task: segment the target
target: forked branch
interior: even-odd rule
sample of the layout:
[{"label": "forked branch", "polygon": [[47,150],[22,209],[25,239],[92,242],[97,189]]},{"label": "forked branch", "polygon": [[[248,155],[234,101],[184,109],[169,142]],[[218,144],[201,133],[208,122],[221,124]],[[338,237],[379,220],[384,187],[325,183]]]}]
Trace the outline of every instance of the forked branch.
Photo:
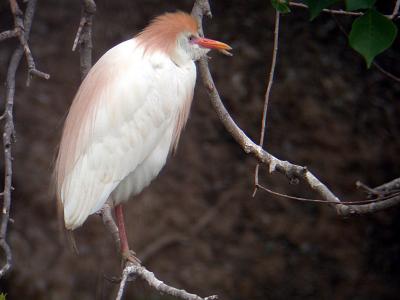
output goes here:
[{"label": "forked branch", "polygon": [[[6,90],[5,109],[1,119],[4,119],[3,138],[4,164],[4,189],[2,193],[3,202],[1,215],[0,236],[0,246],[4,253],[5,259],[5,263],[0,270],[0,278],[4,276],[10,269],[12,265],[12,253],[9,245],[7,242],[8,225],[10,221],[10,217],[11,197],[13,188],[12,185],[13,163],[12,150],[12,144],[14,137],[14,124],[13,111],[15,91],[15,85],[16,73],[24,53],[27,55],[26,50],[26,46],[22,42],[17,47],[13,53],[8,67],[6,81],[5,92]],[[24,17],[15,1],[10,1],[12,11],[16,17],[18,28],[24,28],[19,34],[23,35],[20,41],[27,41],[29,38],[30,31],[35,10],[36,0],[30,0],[27,5]]]},{"label": "forked branch", "polygon": [[[356,205],[346,205],[323,183],[306,168],[286,161],[283,161],[273,156],[260,146],[253,142],[239,126],[234,121],[229,113],[226,109],[221,99],[210,72],[208,64],[207,58],[202,58],[199,63],[200,69],[200,74],[204,85],[210,98],[211,103],[219,118],[228,132],[242,148],[246,154],[252,155],[262,164],[266,165],[271,173],[276,171],[285,175],[292,181],[297,181],[302,180],[312,189],[318,193],[321,197],[334,207],[339,215],[350,215],[370,213],[391,207],[400,203],[400,195],[378,202]],[[200,32],[203,32],[202,23],[202,19],[203,15],[211,15],[210,8],[208,0],[196,0],[192,13],[197,20],[200,27]]]},{"label": "forked branch", "polygon": [[[29,86],[31,78],[33,75],[41,78],[48,79],[50,78],[50,75],[37,69],[33,57],[32,53],[28,44],[29,34],[25,32],[31,30],[26,28],[24,20],[24,15],[20,8],[19,8],[18,4],[16,0],[9,0],[10,6],[14,19],[14,30],[10,31],[8,35],[4,33],[2,35],[8,37],[17,36],[23,49],[25,54],[28,67],[28,71],[27,86]],[[26,18],[30,12],[26,9],[25,16],[25,21]]]},{"label": "forked branch", "polygon": [[[115,300],[121,300],[123,296],[126,286],[128,279],[135,279],[139,277],[146,281],[149,285],[151,287],[157,291],[162,294],[166,294],[180,298],[186,300],[213,300],[219,298],[215,295],[203,298],[197,295],[187,292],[187,291],[170,286],[161,281],[151,272],[145,267],[141,265],[138,265],[127,262],[123,271],[117,296]],[[119,249],[119,241],[118,228],[112,216],[112,207],[110,203],[106,203],[103,207],[100,213],[102,216],[103,221],[106,227],[112,235],[117,249]]]}]

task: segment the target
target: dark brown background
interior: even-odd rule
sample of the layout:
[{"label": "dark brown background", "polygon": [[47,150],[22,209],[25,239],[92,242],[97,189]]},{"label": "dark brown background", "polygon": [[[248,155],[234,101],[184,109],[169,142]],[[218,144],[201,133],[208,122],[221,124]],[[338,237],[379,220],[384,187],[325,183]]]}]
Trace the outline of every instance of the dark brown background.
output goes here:
[{"label": "dark brown background", "polygon": [[[220,125],[199,81],[190,120],[177,153],[150,187],[126,206],[129,240],[139,255],[151,243],[171,233],[187,233],[193,224],[223,198],[227,202],[199,235],[185,243],[166,248],[147,262],[146,266],[168,284],[204,295],[217,294],[223,299],[397,299],[400,270],[399,208],[372,215],[345,219],[338,217],[330,207],[282,200],[261,192],[251,199],[255,161],[245,155]],[[400,86],[373,69],[367,71],[361,58],[347,46],[346,40],[328,14],[310,23],[305,10],[294,9],[292,14],[282,17],[277,76],[271,100],[266,147],[274,156],[307,166],[337,194],[347,200],[359,200],[365,196],[354,188],[356,179],[374,187],[399,176]],[[39,1],[31,35],[31,46],[38,68],[51,74],[49,82],[35,78],[30,88],[25,88],[26,68],[23,63],[19,70],[15,108],[17,141],[14,147],[15,163],[12,217],[16,222],[10,226],[9,238],[14,256],[13,271],[0,282],[0,290],[8,294],[7,299],[113,299],[117,286],[103,279],[103,275],[111,277],[120,273],[120,263],[111,238],[98,217],[93,216],[76,233],[80,251],[80,256],[73,255],[59,239],[55,202],[49,192],[52,163],[64,116],[79,84],[79,57],[71,48],[80,17],[79,1]],[[224,102],[236,121],[253,139],[258,140],[261,114],[271,53],[274,12],[268,1],[212,1],[214,20],[206,23],[207,36],[230,43],[234,49],[232,59],[213,53],[211,67]],[[190,11],[193,1],[99,1],[94,28],[95,60],[112,46],[133,36],[155,15],[177,9]],[[290,186],[283,176],[262,171],[262,182],[275,190],[300,196],[317,197],[303,186]],[[127,288],[126,299],[167,299],[150,290],[145,284],[138,282]],[[378,61],[390,71],[400,74],[398,49],[395,48],[378,57]],[[0,43],[0,80],[4,82],[7,63],[15,42]],[[8,5],[0,4],[0,29],[5,30],[12,25]],[[341,17],[347,28],[350,20]]]}]

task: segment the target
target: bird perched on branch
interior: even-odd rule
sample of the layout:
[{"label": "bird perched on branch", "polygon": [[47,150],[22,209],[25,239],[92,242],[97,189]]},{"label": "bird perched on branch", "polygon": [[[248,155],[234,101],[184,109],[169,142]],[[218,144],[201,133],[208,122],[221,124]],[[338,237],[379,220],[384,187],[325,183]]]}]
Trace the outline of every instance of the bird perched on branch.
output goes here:
[{"label": "bird perched on branch", "polygon": [[106,52],[92,68],[82,83],[74,99],[65,122],[55,169],[55,181],[58,199],[62,203],[65,226],[70,231],[82,225],[90,215],[100,210],[109,198],[114,205],[117,222],[119,229],[121,254],[126,260],[137,261],[129,248],[124,227],[122,203],[141,192],[158,174],[166,162],[168,155],[176,148],[183,128],[188,118],[196,79],[196,67],[194,62],[204,56],[212,48],[227,54],[231,47],[224,43],[201,37],[198,32],[198,24],[192,16],[182,12],[163,14],[156,18],[140,33],[134,38],[119,44]]}]

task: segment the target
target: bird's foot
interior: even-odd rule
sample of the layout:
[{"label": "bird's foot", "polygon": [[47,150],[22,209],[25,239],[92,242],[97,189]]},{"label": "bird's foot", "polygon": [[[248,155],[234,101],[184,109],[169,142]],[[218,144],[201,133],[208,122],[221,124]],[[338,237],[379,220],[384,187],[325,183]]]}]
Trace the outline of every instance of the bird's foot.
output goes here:
[{"label": "bird's foot", "polygon": [[135,265],[140,266],[141,264],[141,262],[139,258],[137,258],[136,253],[132,250],[127,250],[121,253],[122,255],[123,263],[126,264],[128,262],[133,263]]}]

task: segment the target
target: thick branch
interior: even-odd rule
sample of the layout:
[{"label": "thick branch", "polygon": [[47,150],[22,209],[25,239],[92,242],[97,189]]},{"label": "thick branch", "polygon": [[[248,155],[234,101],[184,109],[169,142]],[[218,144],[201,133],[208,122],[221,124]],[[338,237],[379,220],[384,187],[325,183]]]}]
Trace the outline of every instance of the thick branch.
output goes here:
[{"label": "thick branch", "polygon": [[22,57],[23,53],[22,47],[18,47],[14,52],[11,58],[7,74],[6,87],[5,115],[4,113],[5,123],[3,133],[4,165],[5,163],[4,176],[3,205],[0,235],[0,243],[6,255],[6,263],[0,271],[0,277],[4,275],[10,268],[12,263],[12,257],[10,248],[6,241],[9,219],[11,202],[12,184],[12,139],[14,131],[13,113],[13,109],[15,90],[15,75]]},{"label": "thick branch", "polygon": [[73,44],[72,51],[74,51],[79,43],[80,55],[81,77],[82,81],[86,76],[91,68],[92,64],[92,50],[93,46],[92,39],[92,29],[93,17],[96,11],[96,5],[94,0],[81,0],[82,4],[82,11],[80,24]]},{"label": "thick branch", "polygon": [[344,216],[352,215],[356,215],[372,213],[392,207],[398,205],[400,202],[400,196],[396,196],[383,201],[376,202],[368,204],[358,205],[338,205],[337,210],[338,214]]},{"label": "thick branch", "polygon": [[0,33],[0,42],[9,38],[17,37],[18,35],[17,30],[13,29],[14,30],[7,30]]},{"label": "thick branch", "polygon": [[374,188],[374,190],[386,193],[394,191],[396,191],[400,190],[400,178],[397,178],[391,181]]},{"label": "thick branch", "polygon": [[166,284],[155,277],[154,273],[148,271],[145,267],[136,265],[130,263],[123,269],[123,276],[121,281],[120,286],[116,300],[121,300],[123,295],[127,279],[131,276],[139,277],[146,281],[149,285],[151,287],[163,294],[165,294],[180,298],[186,300],[211,300],[218,299],[218,296],[214,295],[207,297],[203,298],[197,295],[189,293],[184,290],[173,287]]},{"label": "thick branch", "polygon": [[[3,198],[3,205],[1,217],[0,238],[0,245],[5,254],[6,262],[0,271],[0,277],[4,276],[11,267],[12,263],[12,254],[9,246],[7,243],[7,234],[8,224],[10,221],[10,214],[12,187],[12,172],[13,170],[12,145],[14,130],[13,110],[15,91],[15,78],[17,70],[24,52],[24,48],[21,43],[14,52],[11,58],[7,73],[6,84],[6,96],[4,116],[5,122],[3,132],[4,164],[4,189],[2,194]],[[27,6],[23,25],[25,29],[24,34],[24,39],[28,40],[36,5],[36,0],[30,0]],[[17,9],[16,2],[10,2],[13,13]]]},{"label": "thick branch", "polygon": [[[342,203],[337,196],[332,193],[329,188],[318,179],[305,167],[293,164],[287,161],[280,160],[267,152],[261,147],[253,142],[234,121],[222,102],[209,70],[207,58],[202,58],[199,63],[201,78],[210,98],[211,103],[219,118],[229,133],[242,148],[244,152],[253,156],[260,162],[268,166],[270,172],[277,171],[285,175],[291,180],[297,180],[302,179],[325,200],[327,200],[332,206],[336,208],[338,214],[342,215],[359,214],[370,212],[374,212],[378,210],[393,206],[398,202],[395,198],[388,199],[380,202],[362,205],[356,205],[348,206]],[[194,6],[198,5],[200,8],[193,9],[193,15],[197,18],[200,25],[202,24],[202,14],[198,12],[200,11],[207,16],[210,12],[206,10],[210,8],[206,4],[207,0],[197,0]]]},{"label": "thick branch", "polygon": [[391,181],[374,188],[370,188],[366,187],[368,192],[372,195],[377,195],[384,196],[388,200],[368,204],[352,206],[353,207],[341,207],[339,213],[343,215],[358,214],[362,214],[371,213],[398,205],[400,202],[399,189],[400,191],[400,177]]},{"label": "thick branch", "polygon": [[[126,283],[129,277],[136,278],[137,276],[143,279],[153,288],[158,292],[178,297],[182,299],[189,300],[210,300],[217,299],[217,296],[212,296],[204,298],[173,287],[165,284],[163,282],[156,278],[154,274],[146,269],[144,266],[133,264],[128,261],[123,271],[119,289],[116,299],[121,300],[125,289]],[[102,215],[103,221],[107,229],[109,230],[113,237],[117,247],[119,250],[119,245],[118,228],[115,223],[112,217],[111,210],[111,203],[106,203],[103,207],[100,213]],[[200,230],[203,223],[199,223],[201,224],[193,228],[195,235],[199,229]],[[202,222],[207,222],[207,220],[202,219]]]}]

